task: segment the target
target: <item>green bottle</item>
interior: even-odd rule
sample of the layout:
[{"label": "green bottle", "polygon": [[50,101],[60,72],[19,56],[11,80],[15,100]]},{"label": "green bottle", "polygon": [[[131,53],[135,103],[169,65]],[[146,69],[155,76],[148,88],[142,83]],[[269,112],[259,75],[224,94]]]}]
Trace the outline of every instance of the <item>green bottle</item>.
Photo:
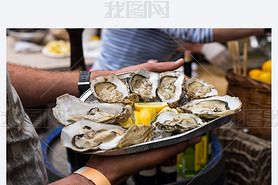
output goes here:
[{"label": "green bottle", "polygon": [[202,140],[198,143],[187,148],[183,153],[179,154],[177,160],[178,164],[178,176],[182,176],[183,178],[187,178],[191,177],[195,175],[199,172],[206,167],[208,160],[208,153],[210,145],[208,143],[210,135],[210,133],[209,132],[202,135]]},{"label": "green bottle", "polygon": [[183,177],[187,178],[196,175],[195,166],[195,145],[188,147],[187,149],[183,154],[183,159],[182,163],[183,161],[182,173]]}]

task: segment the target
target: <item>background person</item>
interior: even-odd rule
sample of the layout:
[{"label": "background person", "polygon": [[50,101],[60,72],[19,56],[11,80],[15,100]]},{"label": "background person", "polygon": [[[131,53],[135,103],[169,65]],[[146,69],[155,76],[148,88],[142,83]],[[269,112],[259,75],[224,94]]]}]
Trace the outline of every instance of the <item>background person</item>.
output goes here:
[{"label": "background person", "polygon": [[166,28],[156,29],[134,28],[126,28],[128,29],[120,28],[103,28],[101,36],[102,43],[101,52],[96,61],[91,68],[95,71],[100,70],[117,70],[129,66],[147,62],[150,59],[161,61],[168,61],[170,56],[180,47],[184,45],[185,42],[190,43],[199,43],[222,42],[238,39],[254,35],[262,35],[265,33],[263,28],[253,29],[232,29],[210,28]]}]

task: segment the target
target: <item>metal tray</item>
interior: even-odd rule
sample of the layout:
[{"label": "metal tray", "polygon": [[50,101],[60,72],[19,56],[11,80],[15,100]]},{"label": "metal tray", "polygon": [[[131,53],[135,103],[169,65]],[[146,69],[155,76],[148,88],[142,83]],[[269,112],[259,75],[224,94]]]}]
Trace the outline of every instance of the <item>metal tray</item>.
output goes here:
[{"label": "metal tray", "polygon": [[[99,151],[85,152],[88,154],[94,154],[101,155],[105,156],[120,155],[135,153],[145,151],[151,149],[167,146],[174,144],[180,143],[180,142],[188,140],[201,135],[209,131],[222,126],[226,124],[231,121],[233,115],[228,115],[226,116],[220,117],[212,120],[201,126],[185,132],[183,133],[174,135],[159,139],[150,141],[148,142],[142,143],[128,147],[119,149],[103,151]],[[88,102],[92,102],[97,101],[92,92],[89,88],[80,98],[81,101]],[[123,79],[127,77],[129,73],[123,73],[125,74],[120,74],[119,77]]]}]

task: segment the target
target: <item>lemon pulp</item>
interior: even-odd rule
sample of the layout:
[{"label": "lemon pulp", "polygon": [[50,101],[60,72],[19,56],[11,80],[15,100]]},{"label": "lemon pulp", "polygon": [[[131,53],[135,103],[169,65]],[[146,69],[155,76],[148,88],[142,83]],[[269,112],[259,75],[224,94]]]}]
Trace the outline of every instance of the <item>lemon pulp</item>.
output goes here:
[{"label": "lemon pulp", "polygon": [[134,107],[136,111],[141,111],[141,109],[147,108],[151,108],[155,109],[156,113],[160,112],[163,108],[168,106],[169,105],[165,102],[149,102],[145,103],[136,103],[135,102]]},{"label": "lemon pulp", "polygon": [[153,119],[155,118],[156,114],[156,110],[153,108],[144,108],[140,110],[139,115],[139,125],[146,125],[150,124]]}]

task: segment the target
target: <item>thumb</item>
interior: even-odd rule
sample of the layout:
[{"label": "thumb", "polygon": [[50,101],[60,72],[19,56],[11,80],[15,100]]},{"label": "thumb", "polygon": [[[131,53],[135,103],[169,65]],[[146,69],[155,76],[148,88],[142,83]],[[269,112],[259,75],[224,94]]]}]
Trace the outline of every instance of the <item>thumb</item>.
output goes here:
[{"label": "thumb", "polygon": [[170,71],[178,69],[178,68],[184,64],[184,58],[183,60],[182,58],[174,62],[165,62],[155,63],[155,64],[151,66],[151,71],[155,72],[159,72]]},{"label": "thumb", "polygon": [[184,59],[182,58],[178,59],[180,60],[175,61],[175,64],[180,66],[184,64]]}]

